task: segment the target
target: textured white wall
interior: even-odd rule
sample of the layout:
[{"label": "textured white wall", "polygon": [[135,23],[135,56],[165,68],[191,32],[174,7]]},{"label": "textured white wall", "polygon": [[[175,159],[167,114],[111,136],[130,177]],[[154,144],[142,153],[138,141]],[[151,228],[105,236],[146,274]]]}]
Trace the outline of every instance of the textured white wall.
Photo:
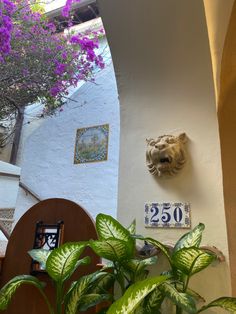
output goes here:
[{"label": "textured white wall", "polygon": [[16,210],[14,216],[14,220],[13,227],[15,226],[18,221],[24,213],[27,210],[37,203],[39,201],[30,194],[20,187],[18,191],[16,203]]},{"label": "textured white wall", "polygon": [[[222,295],[230,295],[230,282],[228,256],[227,235],[224,208],[219,140],[211,62],[204,8],[202,1],[176,0],[151,0],[147,2],[140,0],[120,1],[100,0],[100,7],[115,66],[121,106],[121,133],[118,208],[118,217],[122,223],[127,224],[136,218],[138,233],[154,237],[164,242],[174,242],[186,231],[172,229],[162,230],[144,229],[144,203],[151,201],[187,201],[191,203],[192,222],[193,226],[201,222],[206,224],[203,243],[216,246],[225,254],[227,261],[216,267],[211,267],[193,278],[192,286],[209,301]],[[187,145],[188,159],[186,166],[176,177],[158,180],[149,173],[145,163],[146,138],[170,133],[176,134],[185,131],[190,139]],[[217,309],[211,309],[205,313],[222,313]]]},{"label": "textured white wall", "polygon": [[[108,213],[116,217],[117,199],[117,190],[119,143],[119,104],[113,67],[110,65],[96,75],[96,84],[90,83],[86,83],[71,96],[74,101],[70,101],[59,115],[44,120],[32,122],[27,125],[27,114],[26,117],[21,144],[20,154],[18,161],[22,168],[21,180],[25,184],[42,199],[55,197],[66,198],[76,202],[86,209],[94,218],[99,212]],[[83,164],[74,164],[74,153],[76,129],[85,127],[106,124],[110,125],[108,161]],[[29,204],[33,204],[35,200],[24,199],[26,197],[22,191],[18,196],[16,212],[17,220],[29,208]]]}]

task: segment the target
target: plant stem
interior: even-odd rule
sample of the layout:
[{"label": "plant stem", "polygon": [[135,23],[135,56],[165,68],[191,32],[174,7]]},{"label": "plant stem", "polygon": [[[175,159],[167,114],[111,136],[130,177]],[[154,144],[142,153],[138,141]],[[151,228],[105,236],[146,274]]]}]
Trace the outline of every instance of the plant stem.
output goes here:
[{"label": "plant stem", "polygon": [[125,282],[123,274],[120,270],[119,263],[118,265],[115,261],[114,265],[115,267],[117,280],[119,284],[121,289],[122,295],[124,294],[126,289],[125,288]]},{"label": "plant stem", "polygon": [[60,281],[56,283],[56,294],[57,292],[56,299],[56,304],[57,312],[55,313],[59,314],[62,314],[62,281],[61,283]]},{"label": "plant stem", "polygon": [[184,285],[183,292],[185,293],[188,287],[189,279],[190,281],[190,276],[188,276],[186,280]]},{"label": "plant stem", "polygon": [[182,308],[181,308],[177,306],[176,307],[176,314],[182,314]]},{"label": "plant stem", "polygon": [[54,314],[54,311],[47,297],[44,292],[40,289],[41,290],[39,290],[45,301],[48,307],[49,312],[50,314]]},{"label": "plant stem", "polygon": [[126,289],[125,288],[125,284],[123,275],[120,271],[117,275],[117,279],[120,285],[122,293],[122,296],[124,294]]}]

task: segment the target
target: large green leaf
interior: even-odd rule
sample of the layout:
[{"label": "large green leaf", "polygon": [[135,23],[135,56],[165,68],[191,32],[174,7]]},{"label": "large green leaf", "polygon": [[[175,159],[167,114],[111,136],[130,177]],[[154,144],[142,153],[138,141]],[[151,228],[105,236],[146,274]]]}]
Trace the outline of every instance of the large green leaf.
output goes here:
[{"label": "large green leaf", "polygon": [[14,294],[19,287],[23,284],[33,285],[34,286],[41,290],[42,290],[44,285],[35,277],[28,275],[20,275],[22,276],[17,276],[15,277],[6,284],[0,291],[0,310],[6,310],[11,299]]},{"label": "large green leaf", "polygon": [[106,239],[108,240],[98,241],[92,241],[92,239],[89,243],[90,246],[94,251],[99,256],[112,261],[121,261],[125,259],[129,259],[132,255],[132,245],[128,242],[116,239]]},{"label": "large green leaf", "polygon": [[236,313],[236,298],[230,297],[222,297],[213,301],[207,305],[202,307],[198,312],[198,313],[202,312],[211,307],[220,307],[230,312]]},{"label": "large green leaf", "polygon": [[[198,302],[205,302],[205,300],[200,294],[193,290],[189,288],[187,288],[185,292],[192,297]],[[174,284],[177,289],[179,292],[183,291],[184,287],[184,283],[182,282],[175,282]]]},{"label": "large green leaf", "polygon": [[104,272],[98,272],[100,271],[81,277],[78,281],[73,283],[66,296],[65,297],[65,314],[73,314],[77,313],[77,308],[82,297],[82,296],[86,295],[90,288],[92,283],[96,282],[99,278],[105,276]]},{"label": "large green leaf", "polygon": [[161,291],[157,288],[156,288],[146,297],[143,304],[144,312],[146,314],[158,314],[160,310],[161,305],[164,299],[164,297]]},{"label": "large green leaf", "polygon": [[201,242],[202,237],[202,233],[205,228],[205,225],[201,223],[199,223],[194,229],[187,233],[182,236],[177,242],[174,248],[173,253],[183,248],[194,247],[192,246],[199,247]]},{"label": "large green leaf", "polygon": [[207,253],[197,248],[193,247],[194,248],[184,248],[177,251],[177,252],[173,254],[172,259],[173,262],[176,268],[180,269],[185,275],[190,276],[202,270],[208,266],[214,261],[216,257],[214,255],[210,254]]},{"label": "large green leaf", "polygon": [[28,254],[32,257],[32,259],[36,261],[40,264],[43,269],[47,268],[46,267],[46,262],[48,257],[52,251],[47,250],[43,249],[34,249],[29,251],[28,250]]},{"label": "large green leaf", "polygon": [[169,277],[165,276],[157,276],[159,277],[154,277],[134,284],[128,288],[123,296],[118,300],[112,304],[107,313],[108,314],[133,314],[135,310],[147,295],[162,283]]},{"label": "large green leaf", "polygon": [[159,288],[164,295],[171,299],[173,303],[180,307],[188,313],[192,314],[197,313],[196,306],[193,298],[187,294],[185,293],[181,293],[170,283],[164,282]]},{"label": "large green leaf", "polygon": [[171,264],[171,258],[169,252],[169,251],[165,245],[164,245],[160,242],[152,238],[143,238],[142,236],[140,237],[141,236],[136,236],[137,239],[141,239],[147,241],[147,242],[155,247],[163,253],[167,258],[170,264]]},{"label": "large green leaf", "polygon": [[134,314],[162,314],[161,310],[157,309],[156,309],[151,312],[147,312],[145,308],[140,307],[138,308],[137,309]]},{"label": "large green leaf", "polygon": [[101,276],[95,279],[90,289],[89,288],[89,293],[96,294],[102,294],[106,293],[113,287],[115,279],[114,275],[110,273],[102,272],[103,276]]},{"label": "large green leaf", "polygon": [[81,298],[86,293],[90,286],[91,279],[91,275],[81,277],[77,282],[74,283],[72,287],[69,291],[65,298],[65,314],[76,314],[78,305]]},{"label": "large green leaf", "polygon": [[123,267],[128,270],[132,272],[134,280],[144,271],[147,266],[150,266],[156,264],[157,260],[157,258],[156,256],[141,260],[136,259],[132,259],[123,262]]},{"label": "large green leaf", "polygon": [[59,281],[63,282],[65,280],[69,278],[77,267],[78,266],[77,262],[84,249],[87,244],[88,243],[82,242],[68,242],[58,248],[54,249],[50,255],[49,256],[46,263],[46,269],[51,278],[58,282]]},{"label": "large green leaf", "polygon": [[88,294],[83,296],[82,296],[79,302],[78,307],[78,311],[85,311],[91,307],[92,307],[104,301],[107,301],[111,299],[111,295],[107,294]]},{"label": "large green leaf", "polygon": [[112,217],[108,215],[102,214],[98,214],[96,218],[96,227],[98,235],[100,240],[106,240],[112,238],[113,238],[125,241],[129,241],[130,239],[130,235],[129,231],[125,228],[116,220]]},{"label": "large green leaf", "polygon": [[157,257],[155,256],[153,257],[147,258],[142,260],[136,259],[131,259],[127,261],[124,261],[123,265],[127,268],[134,272],[134,273],[138,273],[140,269],[141,270],[147,266],[153,265],[156,264],[157,260]]}]

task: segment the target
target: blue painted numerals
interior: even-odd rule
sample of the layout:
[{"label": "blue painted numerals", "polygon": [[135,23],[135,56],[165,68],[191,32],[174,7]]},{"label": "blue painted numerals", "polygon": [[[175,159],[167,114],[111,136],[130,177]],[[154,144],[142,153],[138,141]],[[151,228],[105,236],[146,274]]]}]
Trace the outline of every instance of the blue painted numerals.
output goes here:
[{"label": "blue painted numerals", "polygon": [[170,213],[171,208],[171,204],[169,203],[163,203],[162,212],[162,214],[161,219],[163,223],[169,223],[171,220],[171,211]]},{"label": "blue painted numerals", "polygon": [[158,214],[159,216],[159,207],[158,205],[160,204],[157,204],[153,203],[150,210],[153,214],[150,219],[150,222],[154,224],[158,223],[159,221]]},{"label": "blue painted numerals", "polygon": [[148,227],[162,227],[183,228],[191,228],[190,213],[190,207],[188,203],[170,203],[164,202],[166,203],[153,203],[145,204],[145,225]]}]

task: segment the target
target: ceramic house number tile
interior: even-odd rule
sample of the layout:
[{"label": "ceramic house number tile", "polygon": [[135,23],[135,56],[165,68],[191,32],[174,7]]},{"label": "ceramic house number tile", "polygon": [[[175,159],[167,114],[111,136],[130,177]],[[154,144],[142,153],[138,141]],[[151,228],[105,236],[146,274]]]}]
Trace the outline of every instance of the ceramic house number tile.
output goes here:
[{"label": "ceramic house number tile", "polygon": [[164,203],[146,203],[145,205],[144,212],[145,216],[144,217],[144,221],[145,227],[158,228],[191,228],[190,205],[189,203],[183,203],[179,202],[171,203],[166,202]]}]

